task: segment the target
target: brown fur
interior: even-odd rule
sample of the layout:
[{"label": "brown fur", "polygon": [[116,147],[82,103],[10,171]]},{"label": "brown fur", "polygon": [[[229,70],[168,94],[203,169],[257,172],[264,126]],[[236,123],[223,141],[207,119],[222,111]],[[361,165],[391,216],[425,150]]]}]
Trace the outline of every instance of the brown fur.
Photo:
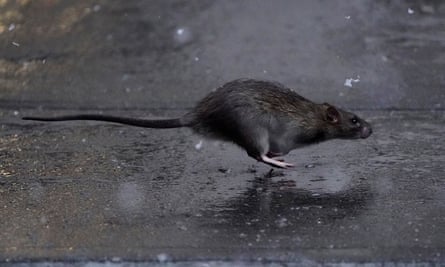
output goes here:
[{"label": "brown fur", "polygon": [[248,79],[239,79],[225,84],[202,99],[191,112],[178,119],[152,120],[127,118],[104,115],[84,114],[49,118],[33,117],[27,117],[23,119],[47,121],[82,120],[95,120],[112,122],[148,128],[163,128],[190,127],[197,133],[233,142],[245,149],[249,156],[276,167],[286,168],[293,165],[271,158],[278,155],[284,155],[296,148],[334,138],[343,138],[347,139],[366,138],[372,133],[371,125],[354,114],[327,104],[318,104],[314,103],[279,83],[273,82]]}]

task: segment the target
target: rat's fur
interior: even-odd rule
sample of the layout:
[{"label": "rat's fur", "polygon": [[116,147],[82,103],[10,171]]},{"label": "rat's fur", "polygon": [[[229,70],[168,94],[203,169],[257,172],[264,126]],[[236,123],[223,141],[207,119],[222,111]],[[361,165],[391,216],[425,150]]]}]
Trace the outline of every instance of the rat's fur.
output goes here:
[{"label": "rat's fur", "polygon": [[289,167],[293,165],[271,158],[276,156],[283,155],[296,148],[334,138],[344,138],[348,139],[367,138],[372,132],[371,126],[366,122],[350,112],[345,111],[328,104],[317,104],[310,101],[278,83],[246,79],[239,79],[228,83],[210,93],[198,103],[192,111],[177,119],[159,120],[149,120],[117,117],[102,115],[75,115],[49,118],[27,117],[22,119],[46,121],[81,120],[94,120],[114,122],[142,127],[157,128],[191,127],[195,132],[207,136],[233,142],[245,149],[249,156],[276,167]]}]

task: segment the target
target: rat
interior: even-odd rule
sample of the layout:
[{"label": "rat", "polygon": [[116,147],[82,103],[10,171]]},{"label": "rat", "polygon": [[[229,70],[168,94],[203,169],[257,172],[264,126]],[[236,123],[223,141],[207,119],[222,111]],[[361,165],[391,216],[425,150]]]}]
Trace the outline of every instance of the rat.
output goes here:
[{"label": "rat", "polygon": [[24,120],[47,121],[87,120],[104,121],[149,128],[168,128],[189,127],[195,132],[204,136],[232,142],[244,149],[250,157],[269,165],[280,168],[290,168],[294,165],[276,158],[288,154],[291,150],[335,138],[346,139],[368,138],[373,131],[370,124],[356,115],[327,103],[317,104],[301,96],[294,91],[277,82],[248,79],[238,79],[225,84],[210,93],[196,104],[192,110],[179,118],[155,120],[88,114],[71,115],[54,117],[23,117]]}]

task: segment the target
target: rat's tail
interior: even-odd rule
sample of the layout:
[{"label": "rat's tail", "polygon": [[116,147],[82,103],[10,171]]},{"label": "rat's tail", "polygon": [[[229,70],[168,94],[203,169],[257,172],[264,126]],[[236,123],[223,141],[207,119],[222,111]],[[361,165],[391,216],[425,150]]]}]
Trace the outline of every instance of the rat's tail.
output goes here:
[{"label": "rat's tail", "polygon": [[172,128],[185,127],[192,126],[194,123],[192,119],[187,115],[183,117],[174,119],[162,119],[158,120],[140,119],[129,118],[104,115],[84,114],[77,115],[72,115],[53,117],[23,117],[22,120],[47,121],[58,121],[81,120],[87,120],[102,121],[111,122],[129,125],[141,127],[152,128]]}]

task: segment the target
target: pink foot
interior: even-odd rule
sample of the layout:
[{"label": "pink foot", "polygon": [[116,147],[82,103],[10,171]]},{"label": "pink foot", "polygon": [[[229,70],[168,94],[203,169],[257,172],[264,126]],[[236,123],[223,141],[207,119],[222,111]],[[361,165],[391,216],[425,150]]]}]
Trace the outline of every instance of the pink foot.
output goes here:
[{"label": "pink foot", "polygon": [[267,157],[269,156],[263,155],[261,157],[261,161],[272,166],[280,168],[289,168],[294,166],[293,164],[287,163],[282,160],[277,160]]}]

